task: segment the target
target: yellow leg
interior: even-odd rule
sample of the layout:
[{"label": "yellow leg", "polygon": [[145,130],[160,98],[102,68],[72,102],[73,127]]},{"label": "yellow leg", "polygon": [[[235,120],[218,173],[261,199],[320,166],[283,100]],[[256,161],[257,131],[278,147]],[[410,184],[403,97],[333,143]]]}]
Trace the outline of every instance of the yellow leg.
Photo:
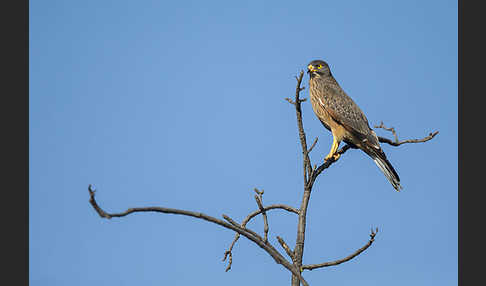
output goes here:
[{"label": "yellow leg", "polygon": [[333,158],[335,161],[339,159],[340,155],[341,154],[336,153],[338,149],[340,142],[337,141],[335,136],[333,136],[333,141],[330,152],[329,153],[325,158],[324,160],[328,160],[331,158]]}]

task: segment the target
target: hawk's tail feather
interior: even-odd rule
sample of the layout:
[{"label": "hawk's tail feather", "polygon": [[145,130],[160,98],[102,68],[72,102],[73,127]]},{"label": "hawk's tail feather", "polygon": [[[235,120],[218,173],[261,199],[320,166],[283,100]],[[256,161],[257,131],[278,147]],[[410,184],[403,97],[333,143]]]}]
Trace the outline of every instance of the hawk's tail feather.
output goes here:
[{"label": "hawk's tail feather", "polygon": [[387,159],[384,153],[381,149],[379,150],[374,150],[373,148],[369,148],[371,149],[369,153],[369,154],[372,158],[376,164],[384,174],[389,181],[396,190],[399,191],[403,188],[400,184],[400,179],[397,173],[391,164]]}]

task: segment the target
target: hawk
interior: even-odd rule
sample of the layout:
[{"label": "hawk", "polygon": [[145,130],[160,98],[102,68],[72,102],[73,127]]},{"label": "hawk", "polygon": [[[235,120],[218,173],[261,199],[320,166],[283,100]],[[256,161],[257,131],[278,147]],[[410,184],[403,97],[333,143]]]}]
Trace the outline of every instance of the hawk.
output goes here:
[{"label": "hawk", "polygon": [[360,149],[373,159],[376,164],[384,174],[388,180],[398,192],[401,188],[399,176],[387,158],[380,146],[378,138],[376,134],[370,127],[367,118],[358,106],[343,90],[334,78],[327,63],[321,60],[314,60],[307,66],[309,77],[310,97],[313,110],[325,128],[332,132],[333,140],[330,152],[325,158],[325,160],[331,159],[336,160],[341,156],[337,152],[340,142],[344,141],[352,147]]}]

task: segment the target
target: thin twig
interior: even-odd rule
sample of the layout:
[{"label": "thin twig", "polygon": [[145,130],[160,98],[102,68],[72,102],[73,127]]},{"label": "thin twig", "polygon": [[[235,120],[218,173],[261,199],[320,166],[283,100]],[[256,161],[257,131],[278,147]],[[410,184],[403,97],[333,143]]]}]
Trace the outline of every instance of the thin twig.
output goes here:
[{"label": "thin twig", "polygon": [[293,252],[285,242],[280,236],[278,236],[276,237],[278,241],[282,247],[286,252],[289,257],[293,260],[294,260],[294,254]]},{"label": "thin twig", "polygon": [[[224,256],[222,261],[224,262],[229,255],[229,257],[228,264],[226,270],[225,268],[225,272],[227,272],[231,269],[232,263],[232,249],[237,240],[237,238],[235,238],[227,251],[225,251]],[[240,235],[239,233],[238,233],[237,234],[238,239]]]},{"label": "thin twig", "polygon": [[285,98],[285,100],[289,102],[291,104],[295,105],[295,103],[292,99],[288,98]]},{"label": "thin twig", "polygon": [[257,195],[262,196],[264,194],[264,190],[262,189],[261,191],[256,188],[254,188],[254,191]]},{"label": "thin twig", "polygon": [[439,132],[440,131],[434,131],[436,132],[429,133],[429,135],[421,139],[412,139],[404,140],[397,142],[395,142],[387,138],[382,137],[378,136],[380,142],[389,144],[393,146],[399,146],[403,144],[410,143],[421,143],[426,142],[430,140],[436,136]]},{"label": "thin twig", "polygon": [[[299,212],[299,210],[293,207],[283,204],[275,204],[271,205],[264,207],[264,210],[267,211],[271,210],[278,209],[284,210],[288,212],[298,214]],[[248,215],[245,219],[242,224],[243,227],[245,227],[248,222],[253,218],[262,212],[260,211],[262,210],[256,210]]]},{"label": "thin twig", "polygon": [[317,136],[311,146],[307,152],[309,154],[315,146],[318,140],[318,138]]},{"label": "thin twig", "polygon": [[333,266],[338,265],[342,263],[350,260],[362,253],[364,251],[371,246],[378,231],[377,227],[375,231],[371,230],[370,239],[365,245],[350,255],[342,259],[336,260],[334,261],[317,264],[308,265],[304,265],[302,266],[302,270],[313,270],[319,268]]},{"label": "thin twig", "polygon": [[381,121],[380,125],[377,125],[373,127],[376,128],[381,128],[388,131],[392,132],[393,136],[394,134],[395,142],[396,142],[400,141],[398,140],[398,136],[394,128],[392,127],[389,128],[384,125],[383,121]]},{"label": "thin twig", "polygon": [[262,198],[264,191],[259,191],[259,190],[255,188],[254,190],[257,194],[255,195],[255,199],[258,206],[262,214],[263,219],[264,223],[264,242],[267,243],[268,241],[268,233],[269,229],[267,215],[265,210],[263,206]]},{"label": "thin twig", "polygon": [[439,131],[432,132],[427,136],[421,139],[411,139],[399,141],[398,136],[395,129],[392,127],[389,128],[384,125],[382,121],[380,124],[373,127],[377,128],[381,128],[388,131],[392,132],[393,136],[394,136],[395,140],[393,140],[383,137],[378,137],[380,142],[389,144],[393,146],[399,146],[403,144],[410,143],[421,143],[426,142],[430,140],[436,136],[439,132]]}]

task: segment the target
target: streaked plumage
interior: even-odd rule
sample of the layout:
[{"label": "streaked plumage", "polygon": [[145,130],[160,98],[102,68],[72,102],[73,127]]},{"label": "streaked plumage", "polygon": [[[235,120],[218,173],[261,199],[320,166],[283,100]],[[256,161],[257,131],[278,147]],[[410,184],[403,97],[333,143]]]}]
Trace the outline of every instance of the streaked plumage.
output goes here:
[{"label": "streaked plumage", "polygon": [[313,109],[318,118],[325,127],[332,132],[333,138],[333,143],[330,151],[325,160],[332,158],[336,160],[340,157],[336,152],[342,140],[352,146],[362,150],[371,157],[397,191],[401,190],[400,180],[398,175],[391,164],[387,159],[385,154],[381,148],[376,134],[369,126],[368,120],[356,103],[344,92],[332,75],[327,63],[320,60],[314,60],[308,66],[310,93],[310,97]]}]

